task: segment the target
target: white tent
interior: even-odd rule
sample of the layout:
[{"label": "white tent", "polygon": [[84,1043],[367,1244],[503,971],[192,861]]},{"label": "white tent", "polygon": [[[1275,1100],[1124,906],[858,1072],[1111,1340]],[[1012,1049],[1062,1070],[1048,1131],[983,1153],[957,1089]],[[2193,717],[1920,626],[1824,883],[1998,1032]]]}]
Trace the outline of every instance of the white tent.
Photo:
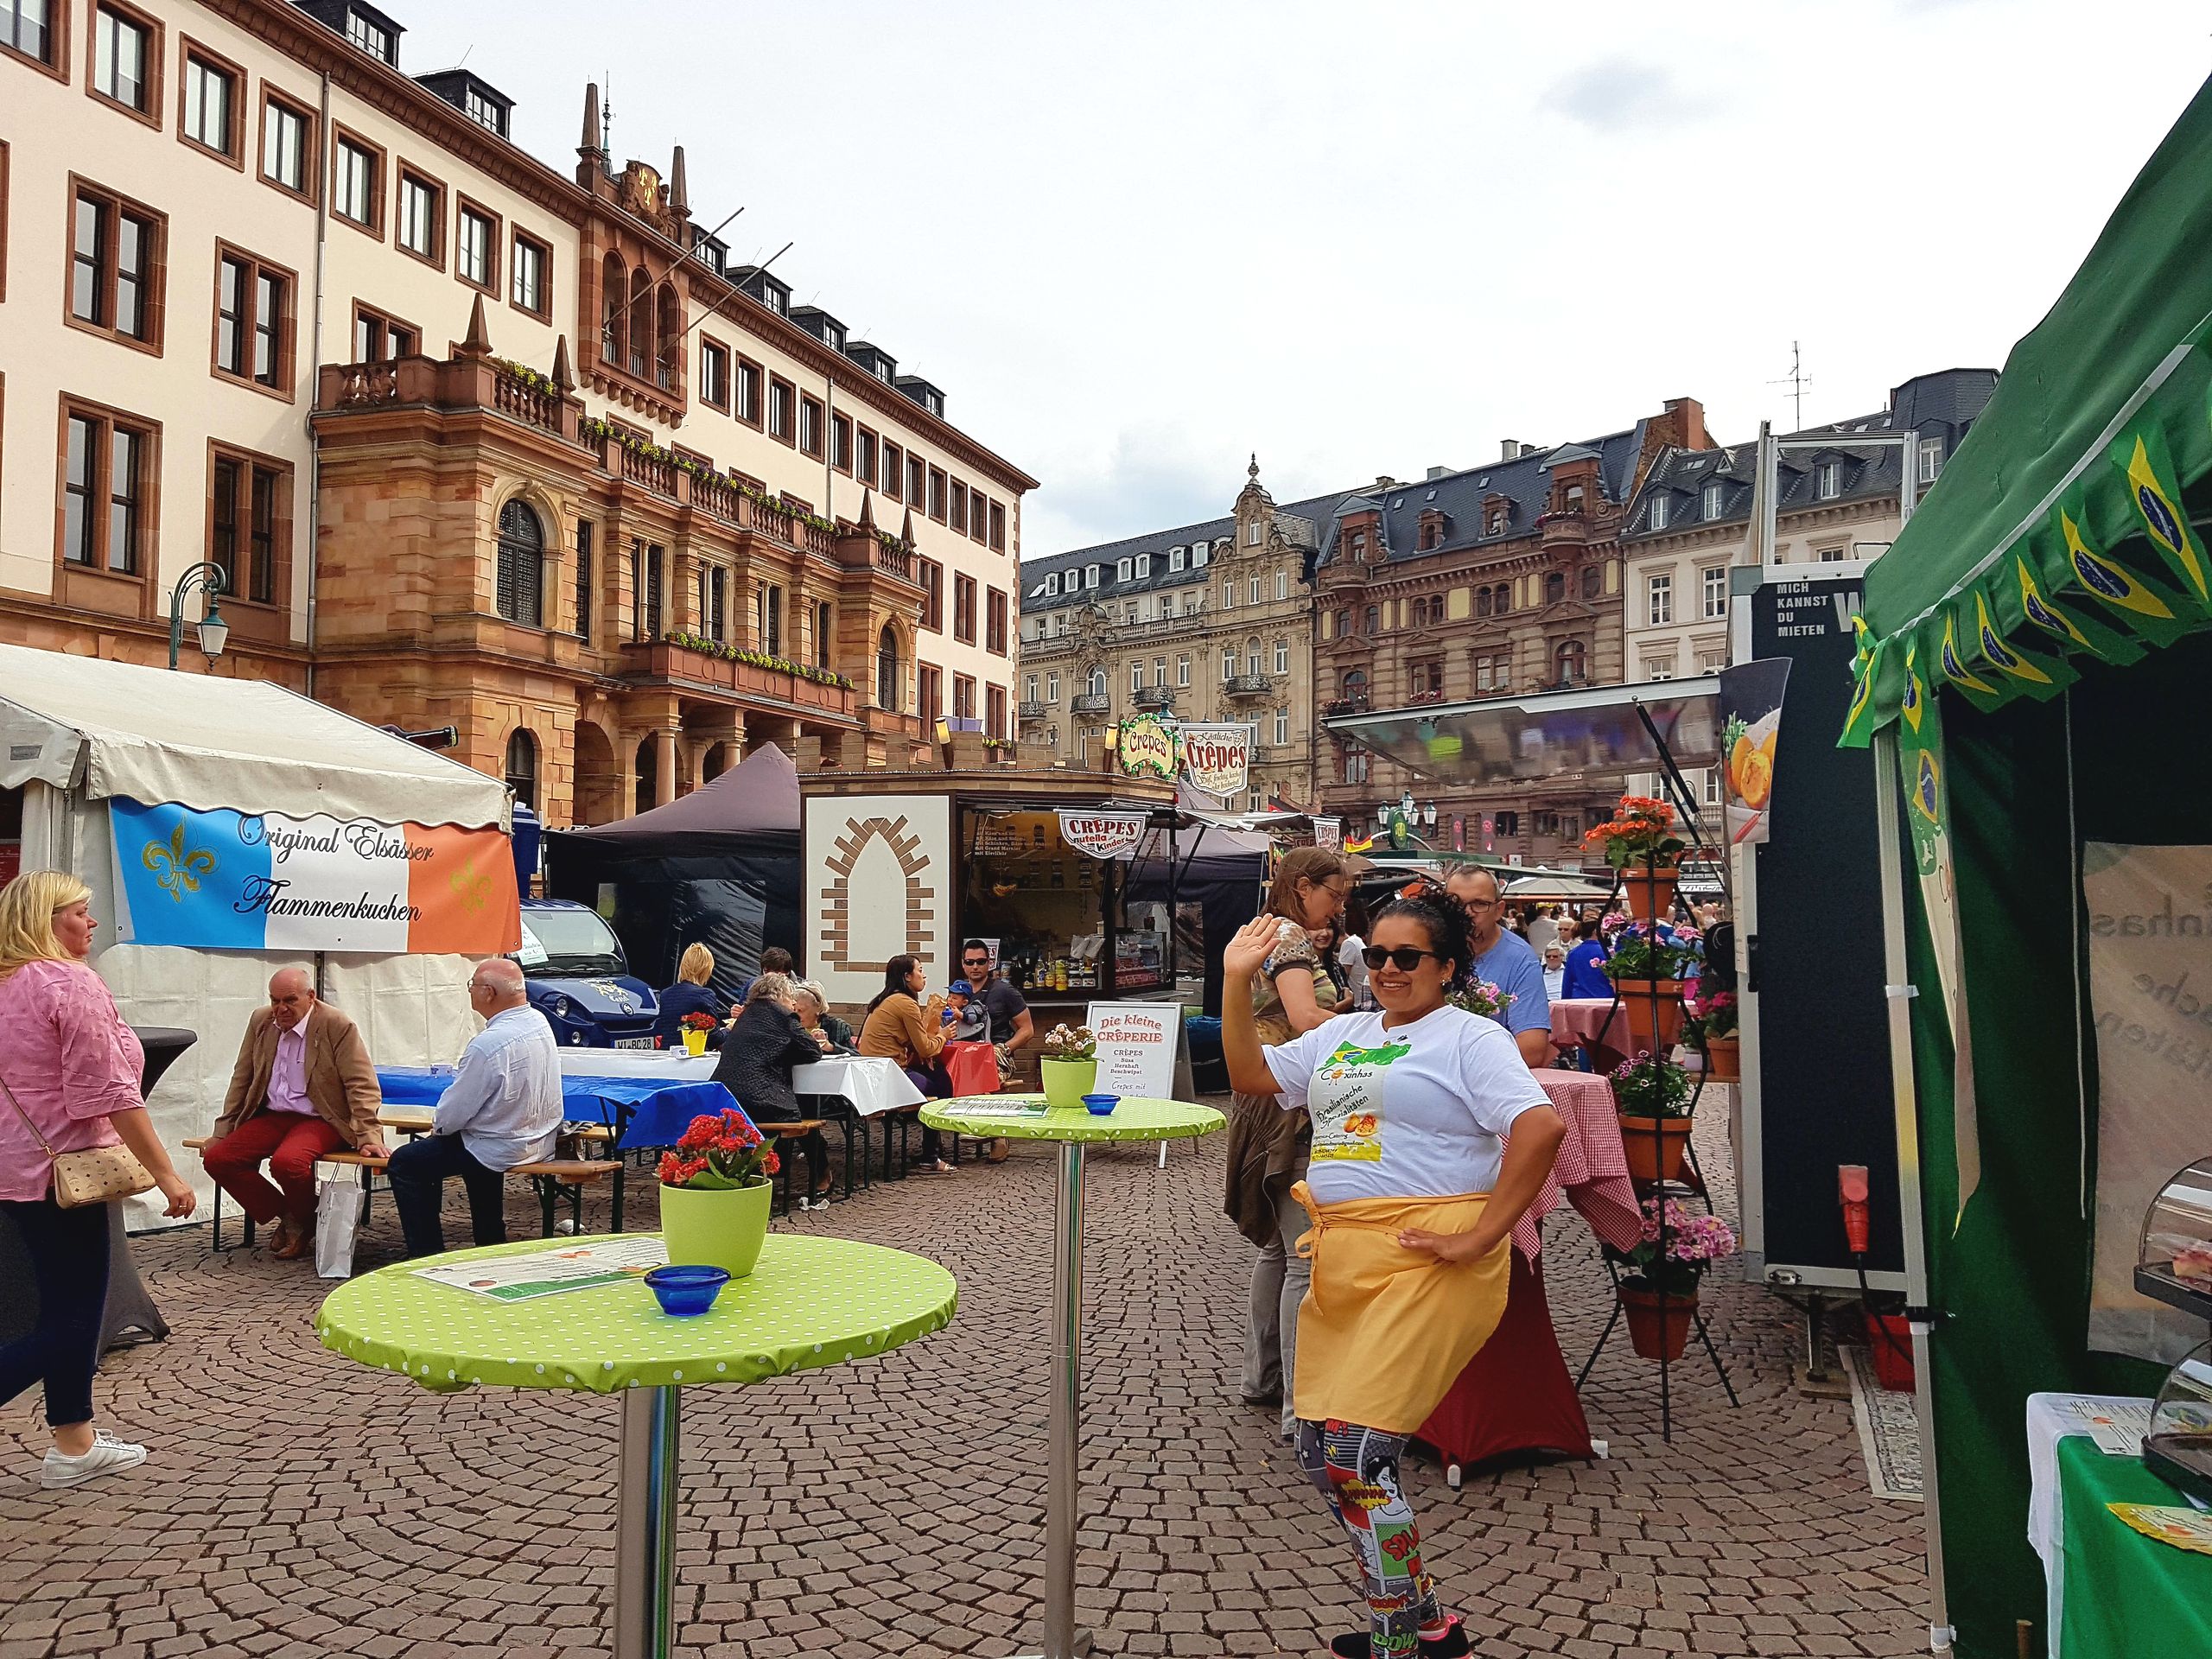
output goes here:
[{"label": "white tent", "polygon": [[[131,1024],[191,1028],[200,1040],[171,1067],[149,1103],[156,1126],[204,1202],[212,1192],[197,1161],[179,1142],[205,1133],[219,1110],[248,1015],[265,1001],[267,979],[276,968],[303,960],[297,953],[200,950],[119,943],[107,804],[110,798],[242,811],[505,829],[510,808],[505,783],[270,683],[181,673],[0,645],[0,788],[23,791],[22,868],[67,868],[91,887],[99,918],[92,961]],[[452,1060],[477,1027],[464,991],[470,965],[463,957],[345,954],[310,960],[323,995],[356,1020],[379,1064]],[[133,1199],[132,1225],[156,1224],[156,1207]]]}]

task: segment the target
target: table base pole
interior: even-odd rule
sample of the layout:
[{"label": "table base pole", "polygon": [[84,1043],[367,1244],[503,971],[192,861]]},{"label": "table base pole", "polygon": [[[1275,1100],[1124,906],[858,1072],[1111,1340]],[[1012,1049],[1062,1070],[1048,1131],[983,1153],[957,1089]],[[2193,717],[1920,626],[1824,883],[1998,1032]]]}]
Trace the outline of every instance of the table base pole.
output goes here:
[{"label": "table base pole", "polygon": [[1058,1143],[1055,1247],[1055,1300],[1052,1339],[1051,1396],[1046,1490],[1046,1541],[1042,1659],[1077,1659],[1090,1650],[1089,1633],[1075,1630],[1075,1601],[1082,1358],[1082,1268],[1084,1144],[1076,1141]]},{"label": "table base pole", "polygon": [[[1072,1659],[1084,1659],[1093,1649],[1093,1634],[1090,1630],[1079,1628],[1073,1632],[1071,1645],[1067,1651]],[[1037,1651],[1028,1651],[1013,1656],[1013,1659],[1054,1659],[1053,1656]]]},{"label": "table base pole", "polygon": [[669,1659],[674,1646],[675,1538],[679,1479],[680,1389],[673,1386],[632,1389],[623,1391],[616,1561],[614,1659]]}]

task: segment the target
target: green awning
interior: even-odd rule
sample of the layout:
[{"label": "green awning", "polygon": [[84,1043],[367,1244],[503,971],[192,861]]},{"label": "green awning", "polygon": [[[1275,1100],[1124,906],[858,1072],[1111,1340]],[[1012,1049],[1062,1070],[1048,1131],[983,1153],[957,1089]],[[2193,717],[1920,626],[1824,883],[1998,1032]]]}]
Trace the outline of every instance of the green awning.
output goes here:
[{"label": "green awning", "polygon": [[2212,390],[2212,82],[2208,80],[2128,190],[2082,266],[2044,320],[2014,347],[1990,403],[1908,524],[1867,574],[1854,701],[1842,741],[1855,747],[1945,683],[1984,710],[2018,696],[2052,696],[2073,679],[2084,658],[2125,663],[2183,634],[2212,627],[2212,561],[2192,520],[2211,518]]}]

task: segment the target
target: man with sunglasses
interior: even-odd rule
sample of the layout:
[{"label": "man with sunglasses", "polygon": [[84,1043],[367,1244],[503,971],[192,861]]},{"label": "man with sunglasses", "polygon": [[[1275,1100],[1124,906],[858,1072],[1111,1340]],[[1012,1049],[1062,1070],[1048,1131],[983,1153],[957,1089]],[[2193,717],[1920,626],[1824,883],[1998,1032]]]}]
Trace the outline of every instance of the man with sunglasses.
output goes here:
[{"label": "man with sunglasses", "polygon": [[[980,938],[968,938],[962,947],[962,970],[974,1000],[988,1017],[988,1039],[995,1046],[1001,1082],[1010,1081],[1014,1075],[1013,1052],[1029,1044],[1034,1035],[1034,1019],[1020,993],[998,972],[989,947]],[[1002,1137],[995,1141],[988,1154],[991,1162],[1003,1162],[1010,1152],[1007,1141]]]},{"label": "man with sunglasses", "polygon": [[1551,1064],[1550,1020],[1541,963],[1530,943],[1502,926],[1504,907],[1497,875],[1485,868],[1464,868],[1453,872],[1446,884],[1449,894],[1467,912],[1473,960],[1471,979],[1492,982],[1513,999],[1499,1020],[1512,1035],[1526,1065],[1539,1070]]}]

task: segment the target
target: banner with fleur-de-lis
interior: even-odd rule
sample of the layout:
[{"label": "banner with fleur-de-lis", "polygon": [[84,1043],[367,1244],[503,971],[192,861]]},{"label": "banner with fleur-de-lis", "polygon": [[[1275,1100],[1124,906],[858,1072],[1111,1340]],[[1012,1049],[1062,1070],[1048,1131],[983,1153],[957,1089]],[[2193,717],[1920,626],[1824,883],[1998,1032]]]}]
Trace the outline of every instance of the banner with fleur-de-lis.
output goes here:
[{"label": "banner with fleur-de-lis", "polygon": [[149,804],[118,798],[109,801],[120,938],[130,943],[213,950],[492,955],[515,950],[520,944],[518,883],[508,839],[499,830],[197,810],[175,803]]}]

